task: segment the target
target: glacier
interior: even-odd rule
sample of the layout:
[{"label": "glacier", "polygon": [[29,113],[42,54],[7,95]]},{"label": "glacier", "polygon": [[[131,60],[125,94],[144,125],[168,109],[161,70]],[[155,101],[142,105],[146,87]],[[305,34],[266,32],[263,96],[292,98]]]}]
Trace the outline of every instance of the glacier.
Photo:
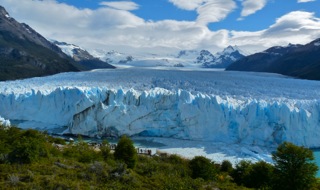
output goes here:
[{"label": "glacier", "polygon": [[113,70],[96,70],[88,72],[74,73],[64,73],[51,76],[4,82],[0,82],[0,121],[19,121],[19,126],[28,126],[40,129],[67,127],[66,133],[86,135],[91,137],[114,136],[126,135],[148,137],[164,137],[191,140],[270,147],[276,147],[280,142],[288,141],[308,147],[320,147],[320,118],[319,114],[320,106],[320,82],[295,79],[275,74],[240,72],[229,72],[218,70],[195,70],[182,69],[168,70],[164,68],[121,68]]}]

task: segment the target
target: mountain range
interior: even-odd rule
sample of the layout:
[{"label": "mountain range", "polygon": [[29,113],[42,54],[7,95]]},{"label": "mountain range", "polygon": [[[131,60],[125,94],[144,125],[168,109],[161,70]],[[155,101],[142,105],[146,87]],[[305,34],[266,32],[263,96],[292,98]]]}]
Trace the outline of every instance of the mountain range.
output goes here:
[{"label": "mountain range", "polygon": [[43,76],[64,72],[72,72],[104,68],[116,68],[110,64],[119,65],[124,65],[142,67],[152,67],[156,66],[175,67],[204,68],[226,68],[226,70],[263,72],[277,73],[289,76],[306,79],[320,80],[320,38],[305,45],[296,45],[290,44],[284,47],[278,46],[272,47],[262,52],[249,55],[241,50],[236,46],[229,46],[222,51],[214,54],[207,50],[183,50],[179,52],[166,55],[149,54],[139,55],[130,55],[114,51],[98,50],[91,50],[90,52],[76,45],[66,43],[53,40],[50,42],[25,23],[20,23],[10,16],[6,10],[0,6],[0,80],[12,80],[32,77]]},{"label": "mountain range", "polygon": [[305,45],[296,45],[290,44],[284,47],[278,46],[272,47],[262,52],[257,53],[250,55],[231,64],[226,70],[247,71],[262,72],[266,72],[277,73],[298,78],[316,80],[320,80],[320,38]]},{"label": "mountain range", "polygon": [[231,64],[232,63],[244,57],[245,57],[246,53],[241,50],[236,46],[228,46],[228,47],[223,50],[223,51],[219,52],[214,55],[209,51],[207,50],[202,50],[199,52],[195,50],[186,50],[180,51],[177,57],[183,60],[189,60],[186,62],[192,62],[200,67],[207,68],[225,68]]},{"label": "mountain range", "polygon": [[75,59],[79,59],[79,51],[85,58],[90,57],[97,58],[110,64],[117,65],[127,65],[139,67],[152,67],[156,66],[175,67],[207,68],[225,68],[235,61],[245,57],[246,54],[237,47],[229,46],[222,51],[217,53],[214,56],[209,50],[182,50],[176,54],[161,55],[157,54],[131,55],[115,51],[95,50],[90,51],[90,53],[82,49],[75,45],[62,42],[57,43],[56,40],[54,43],[60,47],[62,51],[71,57]]}]

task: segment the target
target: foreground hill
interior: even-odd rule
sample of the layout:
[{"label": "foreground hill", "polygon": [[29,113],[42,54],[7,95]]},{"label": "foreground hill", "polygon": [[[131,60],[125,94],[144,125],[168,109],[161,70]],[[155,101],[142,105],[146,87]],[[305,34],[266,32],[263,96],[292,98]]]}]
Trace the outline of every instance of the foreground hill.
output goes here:
[{"label": "foreground hill", "polygon": [[0,6],[0,80],[11,80],[39,76],[49,75],[62,72],[79,71],[79,69],[69,57],[62,52],[59,48],[48,41],[38,33],[26,24],[17,22],[14,18],[10,17],[6,10]]},{"label": "foreground hill", "polygon": [[266,72],[277,73],[294,77],[305,79],[320,80],[320,38],[305,45],[290,45],[286,47],[274,47],[270,48],[263,52],[257,53],[246,57],[235,62],[228,67],[227,66],[227,70],[245,71]]}]

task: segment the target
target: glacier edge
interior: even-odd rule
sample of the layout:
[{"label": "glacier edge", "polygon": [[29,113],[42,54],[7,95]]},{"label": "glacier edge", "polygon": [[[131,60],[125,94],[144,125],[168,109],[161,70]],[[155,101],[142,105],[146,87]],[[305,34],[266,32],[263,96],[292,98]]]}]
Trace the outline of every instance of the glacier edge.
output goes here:
[{"label": "glacier edge", "polygon": [[52,125],[67,126],[70,133],[91,136],[118,136],[122,134],[144,136],[166,137],[182,139],[245,144],[263,146],[275,146],[284,141],[289,141],[299,145],[310,147],[320,147],[320,143],[318,139],[320,135],[318,128],[320,120],[319,115],[320,106],[318,100],[299,100],[289,99],[285,101],[256,99],[241,100],[228,96],[200,93],[191,93],[185,90],[168,90],[161,88],[156,88],[146,91],[136,91],[132,89],[126,90],[122,89],[90,88],[85,89],[68,87],[60,87],[48,92],[37,91],[33,90],[29,93],[23,94],[0,94],[0,115],[6,119],[15,120],[34,121]]}]

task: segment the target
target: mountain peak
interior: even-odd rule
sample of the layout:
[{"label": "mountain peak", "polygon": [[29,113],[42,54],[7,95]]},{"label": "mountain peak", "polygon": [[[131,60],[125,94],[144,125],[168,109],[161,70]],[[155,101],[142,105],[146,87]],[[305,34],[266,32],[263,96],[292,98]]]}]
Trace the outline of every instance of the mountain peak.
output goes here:
[{"label": "mountain peak", "polygon": [[1,17],[11,18],[10,17],[10,15],[9,14],[4,7],[0,6],[0,13]]}]

